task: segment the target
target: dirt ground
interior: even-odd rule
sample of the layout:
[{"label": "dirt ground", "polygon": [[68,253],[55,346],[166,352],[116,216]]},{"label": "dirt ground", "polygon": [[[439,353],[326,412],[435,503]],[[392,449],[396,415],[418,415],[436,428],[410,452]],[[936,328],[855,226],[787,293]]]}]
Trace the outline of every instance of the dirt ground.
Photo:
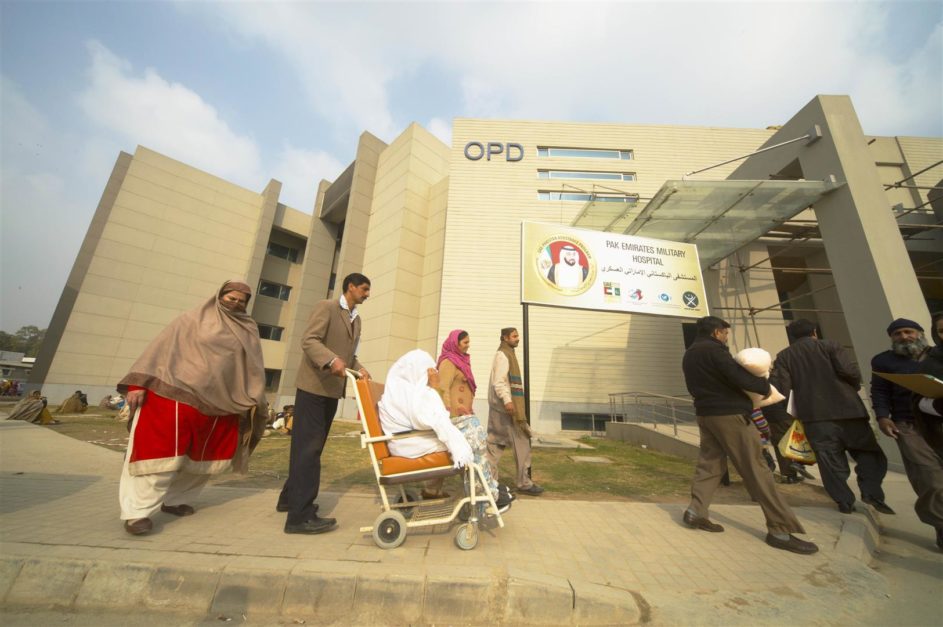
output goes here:
[{"label": "dirt ground", "polygon": [[[585,437],[580,440],[594,449],[534,449],[532,461],[534,480],[548,490],[541,498],[556,498],[648,502],[685,502],[688,498],[694,463],[684,459],[652,451],[630,444],[598,438]],[[367,451],[359,446],[359,423],[336,420],[322,458],[322,490],[334,492],[374,492],[375,485]],[[287,474],[290,436],[273,432],[262,440],[252,457],[248,475],[226,474],[213,478],[214,484],[267,489],[280,488]],[[46,427],[69,436],[117,451],[125,451],[128,438],[126,423],[117,421],[117,412],[90,406],[86,414],[53,415],[61,424]],[[778,485],[793,506],[831,506],[831,501],[821,487],[803,484]],[[750,503],[750,498],[738,477],[733,473],[731,486],[717,490],[715,503],[734,504]],[[514,457],[509,451],[501,460],[498,473],[503,477],[514,476]],[[582,463],[579,458],[588,456],[604,459],[604,463]]]}]

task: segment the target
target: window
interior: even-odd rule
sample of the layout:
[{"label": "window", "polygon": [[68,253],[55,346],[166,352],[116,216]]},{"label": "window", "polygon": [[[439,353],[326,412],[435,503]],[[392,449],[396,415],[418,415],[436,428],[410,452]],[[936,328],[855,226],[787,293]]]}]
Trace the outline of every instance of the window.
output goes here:
[{"label": "window", "polygon": [[284,328],[282,327],[262,324],[258,324],[260,338],[276,341],[280,341],[281,339]]},{"label": "window", "polygon": [[586,158],[594,158],[613,159],[630,160],[634,158],[633,150],[593,149],[548,147],[538,147],[538,157],[544,158],[553,157]]},{"label": "window", "polygon": [[638,198],[636,195],[616,195],[612,194],[604,195],[588,193],[571,192],[538,191],[538,200],[550,200],[573,201],[586,202],[591,200],[595,202],[615,202],[633,204],[637,202]]},{"label": "window", "polygon": [[538,178],[545,179],[581,179],[604,180],[627,181],[635,181],[636,177],[635,173],[604,172],[598,171],[579,171],[557,170],[538,170]]},{"label": "window", "polygon": [[[605,432],[606,428],[605,425],[610,419],[609,414],[584,413],[573,413],[561,412],[561,430],[568,430],[600,432]],[[615,420],[619,421],[622,417],[617,415]]]},{"label": "window", "polygon": [[287,301],[291,291],[291,287],[262,280],[259,282],[258,295],[267,296]]},{"label": "window", "polygon": [[265,383],[266,391],[276,391],[279,385],[281,370],[265,369]]},{"label": "window", "polygon": [[299,249],[272,242],[269,242],[267,248],[267,254],[276,257],[284,259],[294,263],[298,263]]}]

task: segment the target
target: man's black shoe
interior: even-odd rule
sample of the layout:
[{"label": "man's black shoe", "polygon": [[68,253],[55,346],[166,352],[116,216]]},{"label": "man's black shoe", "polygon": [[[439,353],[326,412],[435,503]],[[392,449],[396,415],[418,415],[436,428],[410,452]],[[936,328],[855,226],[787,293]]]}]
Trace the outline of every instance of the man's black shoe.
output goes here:
[{"label": "man's black shoe", "polygon": [[856,509],[853,503],[838,503],[838,508],[841,513],[845,514],[849,514],[854,513]]},{"label": "man's black shoe", "polygon": [[814,480],[817,478],[809,472],[804,464],[793,462],[791,465],[792,468],[804,478],[810,480]]},{"label": "man's black shoe", "polygon": [[787,484],[794,484],[803,482],[805,480],[804,477],[797,475],[792,475],[788,476],[782,476],[782,483]]},{"label": "man's black shoe", "polygon": [[796,553],[806,555],[814,554],[818,551],[818,547],[813,543],[805,541],[790,535],[788,540],[781,540],[769,533],[766,538],[766,543],[771,547]]},{"label": "man's black shoe", "polygon": [[336,520],[333,518],[316,518],[297,524],[285,523],[284,532],[290,534],[317,534],[329,531],[336,527]]},{"label": "man's black shoe", "polygon": [[724,531],[724,527],[722,525],[712,522],[706,518],[699,517],[686,510],[683,515],[683,522],[688,526],[695,529],[699,529],[711,532],[719,533]]},{"label": "man's black shoe", "polygon": [[936,527],[936,543],[939,549],[943,550],[943,527]]},{"label": "man's black shoe", "polygon": [[518,493],[527,495],[532,496],[538,496],[546,490],[537,484],[533,484],[526,488],[518,488],[517,491]]},{"label": "man's black shoe", "polygon": [[[287,512],[291,509],[289,506],[281,503],[276,504],[276,512]],[[319,506],[317,503],[313,503],[312,507],[313,507],[312,511],[313,515],[317,513]]]},{"label": "man's black shoe", "polygon": [[893,509],[888,506],[884,501],[871,497],[862,497],[863,502],[870,505],[879,512],[883,514],[891,515],[895,515],[896,513]]}]

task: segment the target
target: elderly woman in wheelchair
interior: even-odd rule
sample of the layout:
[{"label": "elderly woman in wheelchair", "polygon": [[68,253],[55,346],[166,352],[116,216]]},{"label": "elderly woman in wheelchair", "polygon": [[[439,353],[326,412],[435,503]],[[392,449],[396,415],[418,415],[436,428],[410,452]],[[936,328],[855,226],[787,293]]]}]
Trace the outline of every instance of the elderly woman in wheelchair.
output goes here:
[{"label": "elderly woman in wheelchair", "polygon": [[438,451],[448,451],[457,469],[472,463],[480,466],[490,492],[501,514],[510,509],[512,497],[506,490],[499,489],[484,455],[486,448],[486,430],[474,414],[451,418],[438,392],[438,375],[433,358],[427,352],[417,349],[403,355],[390,369],[383,394],[378,404],[380,423],[386,434],[397,434],[414,430],[430,430],[430,434],[391,440],[388,444],[391,454],[402,457],[416,458]]}]

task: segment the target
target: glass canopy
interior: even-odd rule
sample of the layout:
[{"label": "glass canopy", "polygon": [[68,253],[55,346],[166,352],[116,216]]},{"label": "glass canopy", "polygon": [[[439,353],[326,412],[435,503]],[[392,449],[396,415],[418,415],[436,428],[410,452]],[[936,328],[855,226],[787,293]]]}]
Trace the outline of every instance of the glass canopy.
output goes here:
[{"label": "glass canopy", "polygon": [[744,180],[712,181],[690,181],[668,180],[645,207],[631,204],[589,201],[571,225],[578,227],[697,244],[701,267],[708,267],[793,217],[814,203],[820,196],[836,187],[834,183],[822,181]]}]

